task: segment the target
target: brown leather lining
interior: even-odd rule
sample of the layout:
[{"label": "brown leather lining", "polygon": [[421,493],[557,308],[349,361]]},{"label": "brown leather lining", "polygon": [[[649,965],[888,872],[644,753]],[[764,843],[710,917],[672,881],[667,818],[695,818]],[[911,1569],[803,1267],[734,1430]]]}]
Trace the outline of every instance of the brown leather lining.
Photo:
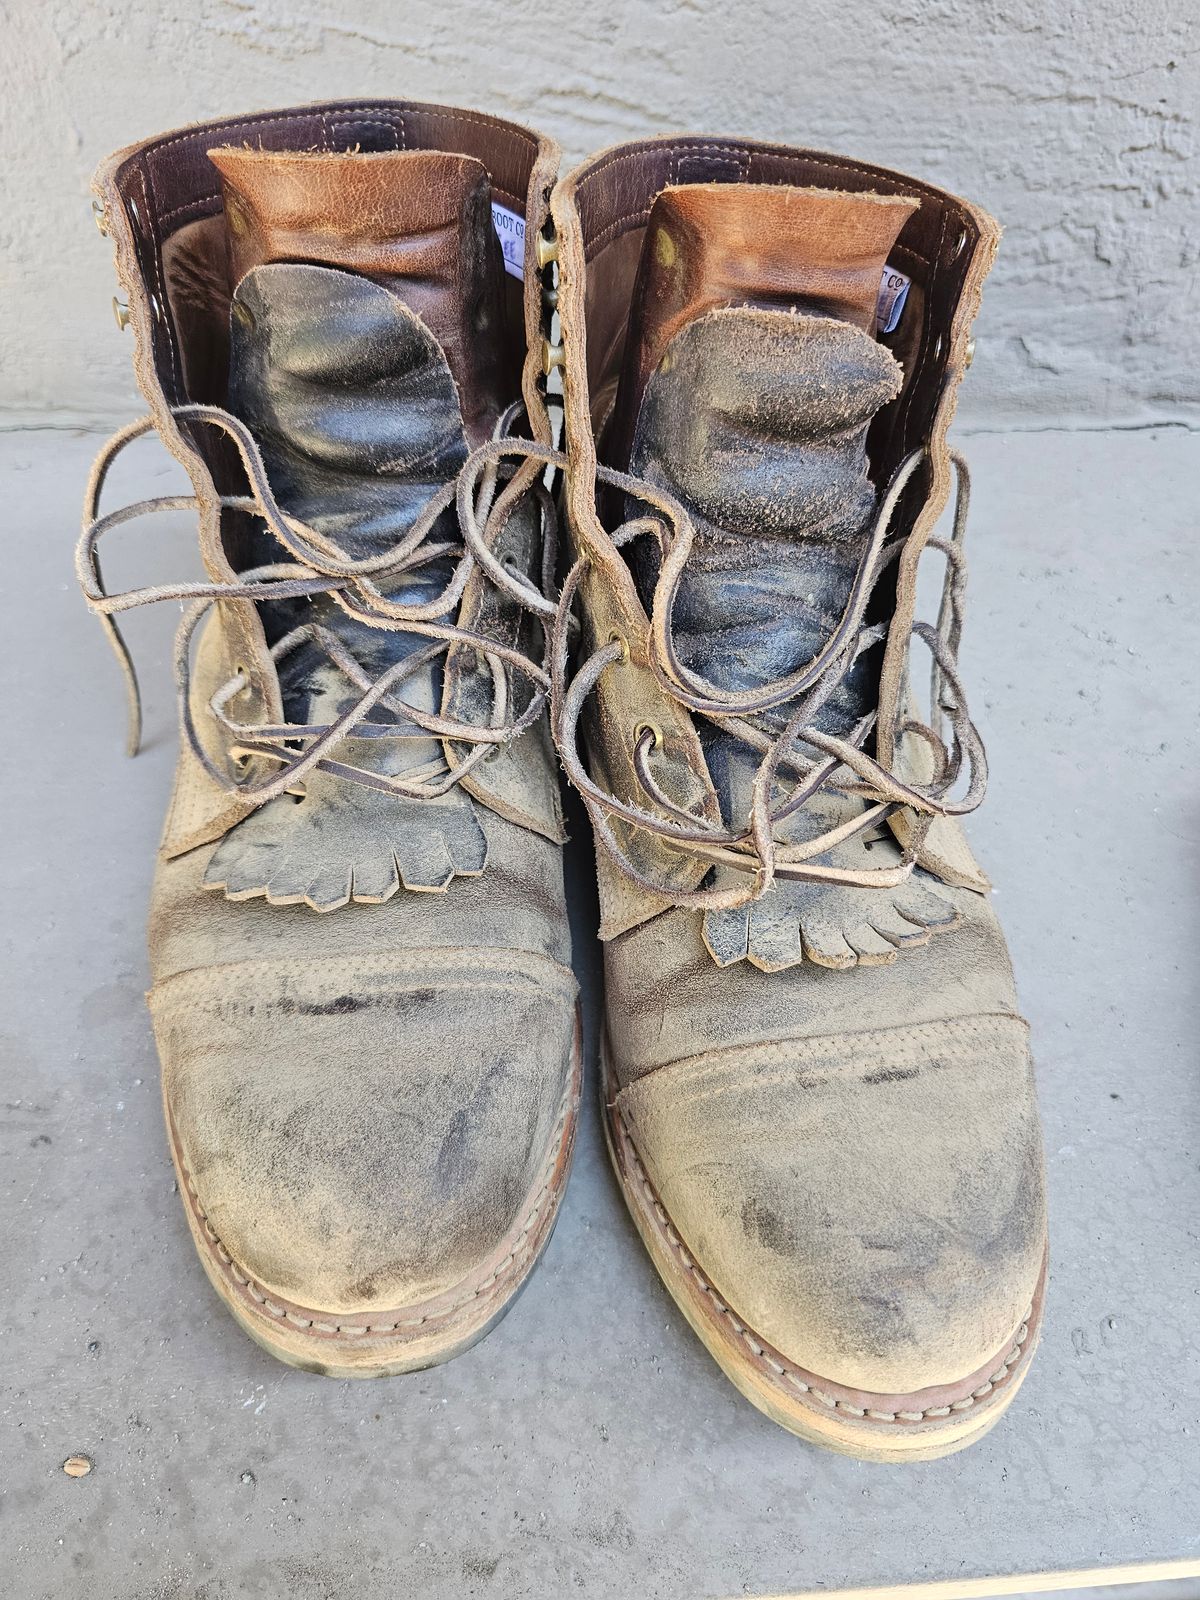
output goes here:
[{"label": "brown leather lining", "polygon": [[701,184],[675,184],[661,191],[651,210],[633,290],[616,417],[606,452],[612,465],[625,470],[647,382],[672,341],[687,323],[722,306],[742,305],[797,310],[847,320],[873,338],[881,278],[900,229],[918,203],[909,196],[883,196],[870,192],[739,182],[710,182]]},{"label": "brown leather lining", "polygon": [[[950,341],[930,334],[933,328],[948,328],[982,232],[974,209],[948,193],[874,165],[810,151],[790,151],[759,142],[718,138],[699,141],[651,140],[610,152],[578,170],[573,184],[589,266],[605,255],[605,271],[589,270],[589,378],[595,417],[619,372],[640,245],[626,242],[628,234],[644,229],[656,196],[668,185],[705,182],[741,182],[827,188],[913,197],[920,204],[902,230],[893,254],[913,280],[910,305],[899,330],[887,342],[906,369],[906,382],[899,398],[880,415],[872,432],[871,453],[880,477],[888,475],[909,451],[928,437],[945,381]],[[924,489],[915,485],[911,498],[915,503]]]},{"label": "brown leather lining", "polygon": [[[205,124],[168,134],[131,150],[115,167],[113,181],[128,218],[142,278],[150,286],[154,365],[169,404],[179,404],[190,396],[180,352],[178,297],[164,270],[164,244],[182,229],[222,210],[219,181],[206,152],[216,144],[248,144],[267,150],[345,149],[357,145],[362,151],[439,149],[472,157],[486,166],[496,198],[525,214],[528,185],[542,145],[533,133],[495,118],[410,102],[350,102],[305,107]],[[521,289],[514,279],[507,300],[507,314],[519,331],[522,318]]]}]

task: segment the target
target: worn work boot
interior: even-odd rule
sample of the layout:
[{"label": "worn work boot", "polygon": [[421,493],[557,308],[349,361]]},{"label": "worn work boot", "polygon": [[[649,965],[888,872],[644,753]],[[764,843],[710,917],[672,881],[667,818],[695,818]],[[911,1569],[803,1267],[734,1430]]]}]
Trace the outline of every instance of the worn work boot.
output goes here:
[{"label": "worn work boot", "polygon": [[[543,477],[552,452],[536,347],[545,313],[537,274],[520,267],[524,223],[541,224],[557,164],[555,145],[505,121],[432,106],[378,102],[321,105],[191,128],[117,153],[96,178],[100,227],[112,237],[149,418],[122,433],[98,461],[88,496],[79,575],[128,665],[111,617],[126,607],[169,596],[189,601],[176,650],[184,744],[161,849],[150,919],[153,1012],[171,1146],[191,1230],[212,1284],[245,1328],[281,1360],[334,1375],[375,1375],[423,1367],[465,1349],[505,1311],[549,1238],[563,1190],[575,1127],[580,1066],[561,865],[562,820],[545,706],[555,518]],[[105,596],[94,552],[100,535],[153,503],[98,517],[97,498],[114,449],[152,426],[190,475],[199,529],[208,582]]]},{"label": "worn work boot", "polygon": [[[606,1107],[612,1157],[630,1209],[664,1281],[726,1374],[762,1411],[806,1439],[874,1460],[926,1458],[959,1448],[990,1428],[1020,1385],[1037,1339],[1047,1247],[1040,1139],[1028,1050],[1003,939],[956,817],[979,802],[986,772],[955,664],[963,601],[963,493],[951,540],[932,535],[953,477],[946,435],[997,227],[975,206],[891,172],[809,152],[721,140],[653,140],[600,154],[558,185],[552,203],[562,344],[546,360],[564,367],[573,563],[563,594],[582,619],[582,651],[568,680],[565,627],[556,636],[555,740],[595,824],[607,984]],[[938,626],[914,620],[916,563],[931,546],[948,569]],[[933,655],[933,707],[920,711],[907,674],[914,637]]]}]

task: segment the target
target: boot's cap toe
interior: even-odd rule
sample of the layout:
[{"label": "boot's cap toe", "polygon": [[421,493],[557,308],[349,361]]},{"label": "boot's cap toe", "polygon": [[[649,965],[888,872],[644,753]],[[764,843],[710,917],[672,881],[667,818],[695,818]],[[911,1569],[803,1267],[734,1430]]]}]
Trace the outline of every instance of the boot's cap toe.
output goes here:
[{"label": "boot's cap toe", "polygon": [[852,1389],[901,1395],[954,1382],[980,1369],[1013,1336],[1033,1300],[1044,1258],[1045,1222],[1041,1149],[1024,1025],[1016,1018],[991,1016],[724,1052],[665,1068],[630,1083],[616,1103],[659,1200],[701,1271],[752,1331],[800,1368]]},{"label": "boot's cap toe", "polygon": [[534,1191],[554,1161],[571,1070],[575,991],[569,973],[543,958],[484,951],[437,951],[336,961],[260,961],[184,973],[157,986],[151,999],[174,1138],[203,1214],[237,1267],[293,1305],[346,1315],[422,1303],[450,1291],[489,1260],[534,1202]]}]

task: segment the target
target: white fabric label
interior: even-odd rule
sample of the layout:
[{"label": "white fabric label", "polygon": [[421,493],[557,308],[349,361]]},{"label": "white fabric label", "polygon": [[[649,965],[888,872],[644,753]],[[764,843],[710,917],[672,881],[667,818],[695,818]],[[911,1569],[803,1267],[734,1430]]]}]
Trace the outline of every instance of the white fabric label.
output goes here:
[{"label": "white fabric label", "polygon": [[491,208],[494,227],[501,246],[506,272],[520,279],[524,276],[525,231],[526,226],[524,217],[492,200]]},{"label": "white fabric label", "polygon": [[890,335],[899,325],[911,284],[912,279],[888,264],[883,271],[877,304],[876,321],[877,334]]}]

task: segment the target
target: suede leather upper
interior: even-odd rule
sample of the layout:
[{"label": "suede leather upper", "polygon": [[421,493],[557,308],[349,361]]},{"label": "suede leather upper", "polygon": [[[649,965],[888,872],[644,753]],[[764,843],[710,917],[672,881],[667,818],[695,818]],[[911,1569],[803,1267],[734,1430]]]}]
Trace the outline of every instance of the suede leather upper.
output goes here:
[{"label": "suede leather upper", "polygon": [[985,1363],[1026,1314],[1041,1270],[1046,1224],[1038,1122],[1025,1024],[1019,1016],[1002,936],[987,901],[967,891],[944,891],[963,915],[960,927],[887,965],[832,971],[808,962],[779,974],[746,963],[715,969],[695,913],[669,912],[605,945],[609,1044],[622,1114],[671,1220],[711,1280],[752,1329],[798,1366],[853,1388],[900,1394],[962,1378]]},{"label": "suede leather upper", "polygon": [[[615,614],[628,649],[606,665],[582,720],[592,780],[652,817],[711,822],[713,812],[681,783],[680,770],[709,787],[727,829],[745,828],[762,753],[793,712],[786,696],[760,712],[693,714],[694,745],[677,725],[691,695],[747,694],[801,672],[835,633],[854,592],[898,445],[925,447],[930,476],[900,504],[888,529],[894,581],[878,583],[858,651],[803,725],[863,742],[886,760],[908,710],[884,726],[885,687],[905,682],[893,618],[914,602],[913,563],[941,505],[953,379],[935,402],[937,364],[962,351],[989,250],[951,269],[987,219],[902,177],[811,153],[716,140],[688,146],[661,139],[606,152],[563,181],[557,194],[569,444],[578,462],[570,504],[576,550],[586,556],[583,650],[601,651]],[[954,818],[939,818],[911,876],[873,886],[904,863],[888,826],[849,831],[867,803],[850,780],[779,816],[774,838],[796,848],[834,827],[848,831],[814,859],[850,881],[779,877],[746,903],[705,910],[671,902],[680,893],[741,889],[747,874],[700,858],[689,882],[676,865],[687,853],[623,818],[613,837],[660,893],[634,881],[602,839],[598,854],[605,919],[606,1045],[611,1116],[642,1170],[619,1169],[642,1230],[659,1228],[663,1276],[696,1274],[753,1352],[761,1343],[796,1370],[895,1413],[922,1391],[940,1394],[1006,1357],[1036,1298],[1045,1260],[1044,1178],[1031,1065],[1004,941]],[[631,488],[617,507],[588,480],[595,458],[680,501],[689,518],[687,554],[666,603],[661,578],[683,541],[678,528],[612,541],[607,530],[658,506]],[[874,295],[891,252],[914,279],[903,326],[881,344],[874,338]],[[780,769],[768,795],[780,807],[806,769]]]},{"label": "suede leather upper", "polygon": [[383,952],[344,945],[337,955],[282,955],[193,968],[155,984],[150,1002],[164,1068],[164,1093],[184,1161],[210,1224],[239,1267],[267,1290],[329,1315],[410,1306],[449,1292],[480,1266],[530,1210],[567,1108],[574,986],[570,973],[551,961],[502,946]]},{"label": "suede leather upper", "polygon": [[[200,755],[185,740],[150,905],[151,1007],[172,1142],[209,1274],[252,1331],[284,1358],[326,1370],[396,1370],[446,1354],[512,1297],[557,1207],[575,1117],[574,1005],[555,778],[544,730],[535,729],[455,784],[445,782],[474,746],[420,728],[409,712],[471,729],[510,724],[530,699],[530,682],[486,646],[522,653],[536,635],[510,597],[491,600],[477,562],[464,553],[452,493],[408,564],[387,564],[436,493],[442,495],[521,389],[533,296],[505,276],[489,210],[493,191],[539,218],[555,147],[494,118],[399,103],[316,107],[188,130],[118,154],[98,179],[131,303],[138,375],[164,438],[193,475],[205,565],[214,584],[239,585],[247,572],[307,572],[264,515],[228,503],[257,480],[228,442],[243,427],[270,495],[299,541],[336,567],[371,560],[379,613],[313,574],[311,591],[261,603],[220,595],[191,652],[189,707]],[[390,670],[393,684],[325,760],[261,805],[253,792]],[[493,557],[541,581],[540,518],[521,503],[498,535]],[[397,1348],[361,1340],[374,1314],[442,1306],[410,1359],[403,1320],[387,1325]],[[320,1344],[339,1316],[356,1318],[363,1363]],[[207,428],[186,406],[222,407],[231,423]],[[301,1309],[273,1327],[263,1294]],[[530,403],[529,426],[545,437],[546,413]],[[444,636],[457,627],[474,636],[465,651]],[[257,736],[282,722],[293,736]]]}]

